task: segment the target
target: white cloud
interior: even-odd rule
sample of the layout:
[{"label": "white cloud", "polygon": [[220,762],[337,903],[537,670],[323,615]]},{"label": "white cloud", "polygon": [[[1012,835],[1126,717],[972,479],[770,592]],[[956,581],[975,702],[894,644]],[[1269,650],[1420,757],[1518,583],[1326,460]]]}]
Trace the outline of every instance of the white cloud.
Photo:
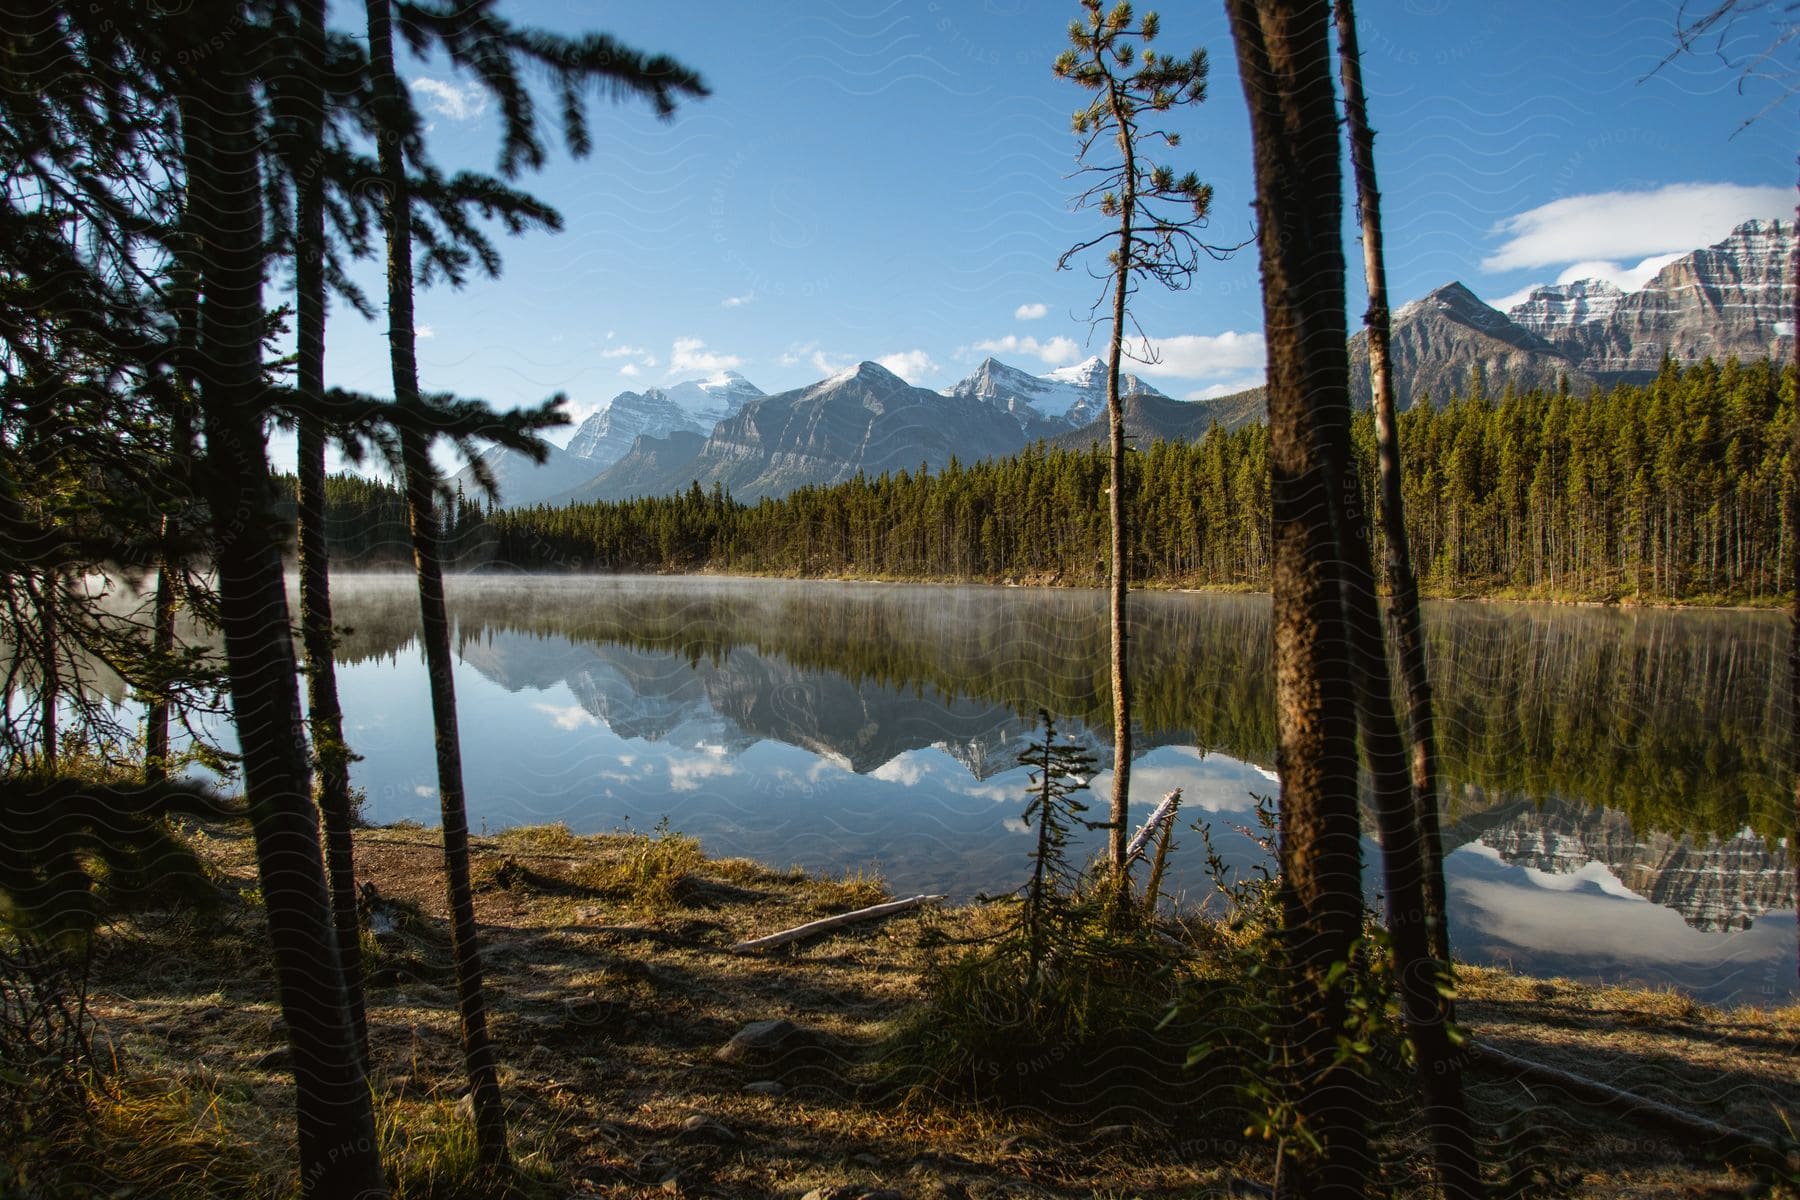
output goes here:
[{"label": "white cloud", "polygon": [[[1588,260],[1574,263],[1560,272],[1554,282],[1559,286],[1583,280],[1601,280],[1611,283],[1626,292],[1634,292],[1645,286],[1665,267],[1685,255],[1686,250],[1648,256],[1632,266],[1603,260]],[[1533,292],[1546,284],[1537,282],[1502,297],[1484,301],[1494,308],[1505,313],[1528,300]]]},{"label": "white cloud", "polygon": [[722,306],[726,308],[736,308],[750,304],[755,298],[754,291],[743,295],[726,297],[722,302]]},{"label": "white cloud", "polygon": [[706,350],[704,340],[693,337],[683,337],[674,340],[669,363],[669,373],[698,372],[712,373],[741,366],[744,361],[740,356]]},{"label": "white cloud", "polygon": [[913,788],[926,778],[931,764],[918,755],[908,752],[900,755],[870,772],[869,777]]},{"label": "white cloud", "polygon": [[1727,184],[1681,183],[1638,192],[1608,192],[1566,197],[1503,220],[1491,231],[1506,238],[1497,250],[1482,261],[1482,268],[1491,271],[1582,262],[1639,259],[1658,254],[1681,253],[1718,241],[1742,220],[1784,214],[1792,207],[1792,188]]},{"label": "white cloud", "polygon": [[1690,251],[1677,251],[1644,258],[1633,267],[1600,260],[1578,262],[1563,270],[1555,281],[1559,284],[1568,284],[1579,280],[1600,279],[1610,282],[1625,291],[1635,291],[1643,287],[1664,267]]},{"label": "white cloud", "polygon": [[607,358],[634,357],[645,353],[644,348],[622,344],[617,346],[608,348],[602,351],[601,356]]},{"label": "white cloud", "polygon": [[[1266,364],[1266,350],[1263,335],[1258,332],[1229,331],[1216,335],[1181,335],[1148,339],[1150,355],[1156,361],[1127,363],[1129,372],[1151,377],[1214,378],[1262,371]],[[1145,347],[1140,343],[1135,349],[1141,354]]]},{"label": "white cloud", "polygon": [[573,731],[586,726],[598,724],[598,719],[578,705],[560,706],[543,703],[533,703],[532,709],[548,716],[557,728],[567,731]]},{"label": "white cloud", "polygon": [[740,769],[733,763],[710,756],[703,756],[692,758],[679,758],[671,756],[667,763],[670,790],[683,792],[697,791],[705,780],[736,775]]},{"label": "white cloud", "polygon": [[426,340],[436,337],[434,328],[428,324],[420,323],[415,325],[414,333],[416,338],[420,340]]},{"label": "white cloud", "polygon": [[465,84],[422,77],[409,81],[409,86],[423,108],[432,113],[458,121],[472,121],[484,116],[490,100],[484,89],[473,83]]},{"label": "white cloud", "polygon": [[834,376],[848,370],[857,364],[855,360],[834,358],[823,351],[816,351],[811,355],[809,360],[817,371],[824,377]]},{"label": "white cloud", "polygon": [[925,378],[938,372],[940,368],[924,350],[915,349],[886,355],[875,361],[910,384],[918,385]]},{"label": "white cloud", "polygon": [[1000,338],[977,342],[970,348],[994,354],[1013,355],[1030,355],[1053,367],[1076,362],[1081,356],[1081,346],[1069,337],[1056,336],[1041,341],[1034,337],[1020,337],[1015,334]]},{"label": "white cloud", "polygon": [[1208,400],[1237,393],[1260,385],[1265,381],[1262,372],[1211,384],[1199,389],[1186,393],[1183,398],[1191,401]]},{"label": "white cloud", "polygon": [[623,376],[628,377],[635,377],[639,375],[639,368],[636,364],[628,363],[620,367],[618,373]]},{"label": "white cloud", "polygon": [[1048,312],[1047,304],[1039,302],[1020,304],[1013,315],[1018,321],[1042,319]]},{"label": "white cloud", "polygon": [[1529,299],[1532,293],[1539,288],[1547,285],[1541,282],[1536,282],[1528,285],[1512,293],[1501,297],[1490,299],[1484,298],[1483,302],[1495,309],[1502,312],[1506,312]]}]

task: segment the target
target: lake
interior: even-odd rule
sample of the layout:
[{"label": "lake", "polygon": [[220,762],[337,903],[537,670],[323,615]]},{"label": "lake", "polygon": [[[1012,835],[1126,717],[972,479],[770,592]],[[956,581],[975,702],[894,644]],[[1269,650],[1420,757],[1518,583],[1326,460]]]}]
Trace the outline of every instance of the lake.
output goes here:
[{"label": "lake", "polygon": [[[1102,816],[1110,789],[1105,594],[1087,591],[686,578],[459,576],[449,582],[470,822],[478,830],[561,820],[578,832],[667,827],[698,837],[707,851],[824,871],[878,870],[894,892],[999,893],[1027,876],[1026,771],[1017,761],[1042,710],[1099,757],[1090,800]],[[1791,820],[1785,618],[1773,613],[1632,611],[1459,602],[1426,606],[1442,748],[1447,886],[1454,947],[1459,957],[1539,974],[1676,987],[1713,1003],[1783,1004],[1796,996],[1794,881],[1783,834]],[[1171,889],[1198,904],[1211,894],[1197,818],[1236,870],[1263,858],[1251,836],[1257,797],[1276,794],[1268,597],[1143,593],[1132,597],[1136,733],[1133,812],[1139,820],[1174,786],[1186,794]],[[343,706],[371,821],[438,819],[429,706],[410,577],[350,576],[334,580]]]}]

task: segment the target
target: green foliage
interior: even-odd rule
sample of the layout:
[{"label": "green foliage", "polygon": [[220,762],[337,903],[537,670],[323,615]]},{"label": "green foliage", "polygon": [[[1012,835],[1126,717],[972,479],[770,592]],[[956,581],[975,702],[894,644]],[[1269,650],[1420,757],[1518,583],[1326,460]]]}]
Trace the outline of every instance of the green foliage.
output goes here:
[{"label": "green foliage", "polygon": [[[1004,903],[1017,907],[1003,934],[981,946],[931,963],[928,1001],[901,1022],[887,1043],[883,1060],[891,1082],[911,1094],[1029,1108],[1068,1121],[1125,1109],[1135,1121],[1146,1111],[1237,1121],[1232,1064],[1224,1053],[1198,1071],[1190,1070],[1188,1047],[1232,1022],[1228,980],[1209,977],[1183,947],[1146,924],[1125,926],[1112,918],[1110,879],[1074,872],[1063,855],[1066,834],[1086,807],[1073,798],[1094,764],[1091,755],[1055,741],[1054,725],[1044,713],[1045,736],[1021,754],[1020,761],[1034,767],[1025,819],[1037,828],[1031,880]],[[1224,1040],[1237,1044],[1242,1026]]]},{"label": "green foliage", "polygon": [[[1793,368],[1732,362],[1666,368],[1655,381],[1577,396],[1539,391],[1416,404],[1402,416],[1402,471],[1409,538],[1423,587],[1430,593],[1554,598],[1737,601],[1777,598],[1794,585],[1780,549],[1793,534],[1782,502],[1795,378]],[[695,487],[678,496],[492,512],[480,516],[497,562],[524,569],[625,571],[716,570],[787,575],[1028,581],[1089,585],[1105,581],[1107,455],[1039,444],[1009,458],[812,486],[749,506]],[[1229,431],[1215,427],[1195,443],[1156,442],[1128,458],[1130,576],[1161,585],[1266,589],[1269,580],[1267,427],[1255,424]],[[1375,478],[1373,417],[1364,412],[1353,421],[1353,447],[1369,487]]]},{"label": "green foliage", "polygon": [[670,829],[667,817],[663,817],[652,832],[626,834],[621,849],[579,869],[572,881],[651,911],[665,910],[676,903],[686,880],[706,862],[698,840]]},{"label": "green foliage", "polygon": [[174,834],[167,818],[180,813],[230,814],[230,810],[211,794],[190,784],[143,784],[115,769],[95,768],[84,776],[11,775],[0,778],[0,924],[37,937],[77,942],[87,935],[104,907],[142,906],[176,901],[201,904],[217,899],[205,869],[184,840]]},{"label": "green foliage", "polygon": [[[1116,278],[1108,286],[1130,291],[1133,276],[1149,277],[1177,289],[1188,284],[1201,252],[1223,257],[1227,251],[1203,245],[1195,231],[1206,224],[1214,191],[1190,171],[1178,177],[1170,166],[1153,162],[1149,154],[1156,143],[1171,149],[1180,145],[1180,134],[1151,125],[1157,114],[1205,101],[1209,70],[1207,52],[1198,48],[1186,56],[1168,56],[1150,47],[1161,27],[1157,14],[1147,12],[1135,26],[1132,6],[1121,1],[1105,12],[1099,0],[1081,0],[1086,15],[1069,26],[1070,45],[1053,62],[1053,72],[1094,94],[1092,99],[1072,116],[1072,127],[1079,140],[1078,162],[1097,179],[1077,200],[1077,207],[1097,206],[1103,216],[1118,223],[1116,231],[1078,244],[1060,258],[1059,270],[1086,249],[1118,241],[1107,257]],[[1115,347],[1124,330],[1113,330]]]},{"label": "green foliage", "polygon": [[[1205,847],[1208,873],[1225,910],[1218,921],[1189,927],[1201,944],[1211,972],[1238,983],[1236,1021],[1227,1031],[1243,1039],[1235,1044],[1208,1034],[1190,1049],[1190,1062],[1205,1062],[1224,1049],[1238,1068],[1237,1086],[1246,1118],[1245,1136],[1282,1145],[1284,1157],[1301,1161],[1322,1149],[1313,1131],[1306,1126],[1285,1055],[1284,1029],[1291,1019],[1282,1002],[1288,984],[1283,932],[1281,880],[1267,865],[1276,860],[1279,835],[1276,804],[1272,797],[1256,796],[1256,827],[1240,829],[1262,848],[1265,858],[1243,873],[1233,873],[1218,850],[1206,821],[1196,823]],[[1371,1078],[1377,1087],[1391,1092],[1410,1084],[1411,1050],[1400,1033],[1400,1011],[1387,935],[1372,911],[1366,911],[1363,935],[1353,947],[1351,960],[1335,964],[1328,976],[1332,984],[1347,983],[1347,1020],[1338,1040],[1338,1060]]]},{"label": "green foliage", "polygon": [[1020,917],[1032,976],[1041,975],[1056,947],[1066,943],[1080,915],[1070,898],[1079,881],[1064,852],[1069,832],[1076,823],[1095,829],[1096,824],[1081,817],[1088,807],[1074,796],[1085,789],[1095,766],[1094,756],[1076,746],[1056,743],[1055,724],[1046,710],[1039,711],[1044,734],[1017,757],[1020,763],[1034,769],[1030,777],[1031,798],[1022,816],[1027,826],[1036,825],[1036,843],[1032,853],[1033,873],[1023,892]]}]

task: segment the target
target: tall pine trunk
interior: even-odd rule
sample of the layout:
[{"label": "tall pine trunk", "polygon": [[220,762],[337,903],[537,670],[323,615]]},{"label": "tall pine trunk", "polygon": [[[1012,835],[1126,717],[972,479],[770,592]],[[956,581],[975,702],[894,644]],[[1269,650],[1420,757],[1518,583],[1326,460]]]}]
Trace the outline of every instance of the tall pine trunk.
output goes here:
[{"label": "tall pine trunk", "polygon": [[39,672],[40,750],[41,768],[45,774],[54,774],[58,768],[58,698],[61,685],[57,660],[59,638],[57,604],[60,597],[59,572],[47,568],[42,574],[38,602],[40,654]]},{"label": "tall pine trunk", "polygon": [[1125,871],[1125,854],[1129,830],[1129,780],[1131,760],[1131,711],[1128,669],[1127,592],[1128,588],[1127,481],[1123,404],[1119,391],[1124,325],[1132,255],[1134,148],[1115,100],[1115,114],[1121,122],[1119,141],[1126,165],[1126,180],[1120,208],[1119,248],[1113,284],[1112,320],[1108,354],[1107,403],[1109,430],[1109,515],[1110,537],[1109,612],[1114,758],[1111,798],[1109,850],[1116,886],[1123,890],[1129,884]]},{"label": "tall pine trunk", "polygon": [[[159,665],[166,663],[174,645],[175,599],[172,575],[175,568],[169,549],[172,520],[166,513],[161,519],[160,532],[163,545],[159,559],[152,613],[152,645],[154,658]],[[167,779],[170,748],[170,711],[165,682],[147,705],[146,722],[144,776],[147,783],[156,783]]]},{"label": "tall pine trunk", "polygon": [[1278,1196],[1347,1199],[1363,1196],[1368,1157],[1365,1084],[1355,1067],[1336,1056],[1347,1010],[1343,972],[1361,930],[1362,908],[1356,698],[1349,669],[1337,512],[1345,463],[1334,451],[1346,445],[1348,380],[1337,124],[1325,0],[1226,0],[1252,127],[1268,370],[1273,638],[1281,792],[1280,841],[1287,1017],[1283,1033],[1295,1114],[1322,1147],[1284,1170],[1277,1181]]},{"label": "tall pine trunk", "polygon": [[301,0],[297,8],[307,90],[299,111],[301,147],[311,157],[298,166],[296,216],[297,387],[302,401],[298,429],[298,568],[309,721],[319,777],[318,802],[324,824],[329,885],[350,1016],[358,1052],[366,1070],[369,1060],[360,922],[357,907],[353,851],[353,813],[349,777],[349,759],[336,680],[326,524],[324,421],[316,409],[323,402],[326,319],[324,197],[321,137],[324,103],[325,3],[321,0]]},{"label": "tall pine trunk", "polygon": [[301,1189],[306,1196],[386,1196],[366,1075],[356,1055],[339,962],[301,721],[273,482],[268,469],[263,428],[265,389],[261,359],[264,250],[257,113],[242,63],[212,61],[194,76],[195,94],[184,112],[191,225],[206,241],[199,259],[204,283],[200,333],[200,397],[222,634],[280,1000],[293,1054]]},{"label": "tall pine trunk", "polygon": [[[1434,911],[1431,895],[1432,850],[1422,826],[1420,807],[1430,805],[1435,818],[1435,796],[1418,788],[1416,747],[1410,772],[1408,749],[1395,716],[1391,679],[1369,551],[1361,485],[1344,421],[1331,423],[1329,453],[1343,463],[1341,498],[1332,507],[1338,518],[1347,622],[1359,696],[1365,751],[1372,776],[1388,914],[1407,1034],[1414,1046],[1427,1123],[1447,1200],[1465,1200],[1480,1193],[1480,1178],[1461,1085],[1461,1064],[1450,1042],[1445,960],[1435,955],[1430,944],[1433,916],[1442,925],[1441,891]],[[1378,214],[1372,147],[1360,81],[1353,13],[1348,0],[1337,0],[1337,17],[1350,137],[1371,294],[1371,364],[1376,380],[1381,497],[1391,575],[1397,559],[1409,573],[1404,525],[1399,510],[1398,477]],[[1406,674],[1412,712],[1422,707],[1429,714],[1415,587],[1408,595],[1415,657]]]},{"label": "tall pine trunk", "polygon": [[1450,962],[1437,793],[1435,729],[1417,580],[1405,527],[1401,464],[1391,361],[1391,317],[1387,295],[1379,197],[1374,166],[1373,141],[1361,80],[1359,55],[1352,0],[1340,0],[1336,8],[1348,135],[1359,210],[1369,304],[1366,317],[1379,473],[1378,510],[1384,536],[1386,577],[1390,593],[1389,620],[1405,689],[1412,775],[1425,884],[1425,909],[1432,955],[1447,966]]},{"label": "tall pine trunk", "polygon": [[[486,1006],[468,860],[468,831],[458,736],[450,629],[446,611],[429,436],[414,429],[402,429],[403,481],[418,589],[433,716],[445,868],[452,923],[452,949],[457,975],[462,1039],[475,1116],[478,1157],[485,1165],[498,1166],[508,1162],[506,1119],[486,1023]],[[409,193],[400,127],[401,104],[394,67],[390,0],[367,0],[370,53],[379,111],[383,114],[380,161],[387,196],[389,339],[396,403],[404,409],[420,405],[414,322]]]}]

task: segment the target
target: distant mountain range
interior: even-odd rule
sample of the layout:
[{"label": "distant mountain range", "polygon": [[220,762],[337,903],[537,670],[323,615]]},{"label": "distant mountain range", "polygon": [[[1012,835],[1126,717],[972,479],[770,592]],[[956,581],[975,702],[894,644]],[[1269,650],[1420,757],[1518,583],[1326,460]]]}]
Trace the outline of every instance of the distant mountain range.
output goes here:
[{"label": "distant mountain range", "polygon": [[[953,455],[966,462],[1013,453],[1038,440],[1080,449],[1105,438],[1105,363],[1098,357],[1037,376],[989,357],[962,381],[940,392],[913,386],[871,361],[816,383],[771,396],[731,370],[706,379],[617,395],[541,465],[497,447],[483,456],[508,506],[614,500],[719,485],[743,501],[900,469],[942,469]],[[1543,287],[1505,313],[1481,301],[1461,282],[1451,282],[1394,311],[1393,340],[1398,407],[1467,393],[1478,369],[1488,389],[1568,386],[1577,391],[1653,377],[1666,353],[1682,363],[1709,357],[1784,358],[1793,355],[1793,221],[1753,220],[1738,226],[1724,241],[1674,260],[1635,293],[1596,279]],[[1264,418],[1267,403],[1260,387],[1214,399],[1186,401],[1170,398],[1133,374],[1121,376],[1127,434],[1139,441],[1198,438],[1215,422],[1230,429]],[[1353,403],[1371,404],[1365,331],[1350,339]],[[466,468],[456,480],[473,493],[473,472]]]},{"label": "distant mountain range", "polygon": [[[581,425],[568,443],[539,466],[515,452],[493,448],[483,456],[509,507],[614,500],[720,485],[740,500],[782,495],[805,484],[824,484],[900,470],[943,469],[954,455],[965,463],[1010,454],[1039,439],[1070,439],[1083,446],[1104,428],[1106,365],[1097,357],[1038,377],[989,357],[967,378],[941,392],[910,385],[878,363],[868,361],[807,387],[768,396],[735,371],[670,388],[621,393]],[[1212,417],[1155,389],[1134,375],[1124,374],[1120,386],[1127,396],[1128,428],[1145,437],[1200,436]],[[473,492],[473,470],[465,469],[456,480]]]},{"label": "distant mountain range", "polygon": [[[1554,387],[1566,376],[1573,390],[1651,379],[1667,353],[1681,363],[1732,357],[1748,360],[1793,355],[1793,221],[1755,220],[1740,224],[1725,240],[1672,261],[1639,290],[1628,293],[1603,280],[1586,280],[1539,288],[1505,314],[1479,300],[1463,284],[1453,282],[1395,311],[1393,330],[1397,406],[1403,409],[1424,394],[1439,402],[1470,390],[1472,369],[1481,368],[1488,391],[1498,393],[1509,381],[1518,387]],[[1365,332],[1352,338],[1353,398],[1365,406],[1370,402]]]}]

